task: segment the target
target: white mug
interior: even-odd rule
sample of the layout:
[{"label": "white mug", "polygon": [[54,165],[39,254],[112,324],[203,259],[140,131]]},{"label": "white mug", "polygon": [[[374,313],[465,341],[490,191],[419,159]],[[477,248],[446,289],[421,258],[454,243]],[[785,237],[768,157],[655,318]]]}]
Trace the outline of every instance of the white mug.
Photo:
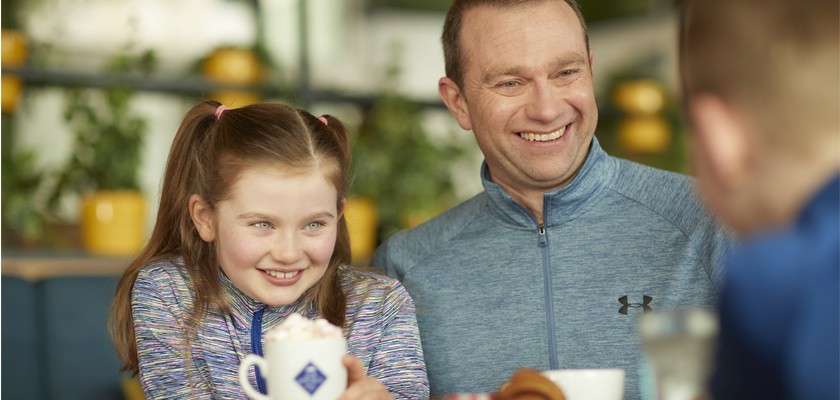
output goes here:
[{"label": "white mug", "polygon": [[543,371],[543,374],[556,384],[563,392],[567,400],[622,400],[624,392],[624,369],[562,369],[558,370]]},{"label": "white mug", "polygon": [[[239,380],[243,390],[249,398],[257,400],[285,400],[290,399],[335,400],[344,392],[347,386],[347,370],[341,361],[346,351],[345,339],[341,338],[287,339],[280,340],[266,340],[265,358],[251,353],[244,358],[239,367]],[[261,394],[249,382],[248,375],[252,365],[258,366],[261,374],[266,379],[268,396]]]}]

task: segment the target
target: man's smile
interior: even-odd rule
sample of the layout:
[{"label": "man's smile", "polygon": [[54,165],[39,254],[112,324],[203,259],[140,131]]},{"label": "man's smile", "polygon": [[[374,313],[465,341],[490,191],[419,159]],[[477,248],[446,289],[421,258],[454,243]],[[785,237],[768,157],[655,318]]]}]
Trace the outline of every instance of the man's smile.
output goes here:
[{"label": "man's smile", "polygon": [[545,142],[553,141],[558,139],[564,136],[567,132],[571,124],[568,124],[560,128],[549,132],[520,132],[518,133],[521,138],[528,141]]}]

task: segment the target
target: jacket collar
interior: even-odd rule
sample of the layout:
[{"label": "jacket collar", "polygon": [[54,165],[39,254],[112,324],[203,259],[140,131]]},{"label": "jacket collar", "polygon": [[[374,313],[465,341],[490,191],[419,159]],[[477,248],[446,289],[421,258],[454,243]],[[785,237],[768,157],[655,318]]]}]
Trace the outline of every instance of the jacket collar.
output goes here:
[{"label": "jacket collar", "polygon": [[[237,324],[241,324],[245,327],[250,327],[253,315],[258,310],[266,306],[266,305],[252,298],[236,287],[226,274],[220,271],[220,279],[233,317]],[[292,304],[273,307],[267,307],[263,319],[263,332],[292,313],[297,312],[308,318],[313,317],[316,313],[315,307],[302,296],[299,300]]]},{"label": "jacket collar", "polygon": [[[593,137],[587,157],[578,173],[569,184],[555,191],[544,193],[544,220],[546,226],[559,225],[574,219],[578,210],[588,202],[592,201],[612,180],[616,169],[615,161],[601,148],[597,139]],[[521,227],[536,228],[536,220],[526,208],[517,203],[497,184],[493,182],[488,168],[485,161],[481,168],[481,177],[484,188],[490,199],[490,208],[496,211],[497,215],[508,222]]]},{"label": "jacket collar", "polygon": [[836,225],[838,210],[840,210],[840,206],[837,200],[840,193],[840,174],[836,174],[818,190],[806,204],[797,219],[797,224],[806,226],[810,224],[830,223]]}]

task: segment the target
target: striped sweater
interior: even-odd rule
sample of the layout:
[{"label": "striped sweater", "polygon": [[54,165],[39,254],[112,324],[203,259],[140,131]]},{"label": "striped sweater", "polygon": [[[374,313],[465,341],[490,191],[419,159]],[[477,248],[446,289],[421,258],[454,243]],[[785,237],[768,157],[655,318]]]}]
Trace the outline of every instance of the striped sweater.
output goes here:
[{"label": "striped sweater", "polygon": [[[185,268],[179,259],[148,264],[140,272],[132,292],[132,307],[139,363],[139,377],[147,399],[223,399],[246,398],[238,381],[238,368],[241,360],[251,352],[250,330],[253,313],[264,306],[237,289],[223,273],[220,278],[231,307],[230,315],[214,309],[207,313],[187,351],[186,346],[185,322],[193,303],[191,281]],[[396,399],[428,399],[429,388],[412,299],[400,283],[387,277],[342,267],[340,271],[340,282],[347,296],[345,332],[349,354],[359,358],[370,376],[379,380]],[[318,316],[312,305],[300,301],[291,305],[267,308],[263,317],[262,333],[277,325],[294,311],[313,319]],[[251,384],[256,384],[253,368],[250,373]]]}]

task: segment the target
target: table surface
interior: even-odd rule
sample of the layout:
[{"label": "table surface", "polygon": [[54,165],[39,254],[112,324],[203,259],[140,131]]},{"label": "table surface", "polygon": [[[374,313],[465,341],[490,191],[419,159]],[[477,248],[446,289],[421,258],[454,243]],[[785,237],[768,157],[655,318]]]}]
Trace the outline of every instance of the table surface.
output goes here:
[{"label": "table surface", "polygon": [[121,257],[103,257],[73,254],[74,255],[15,255],[2,257],[2,276],[19,278],[31,281],[36,281],[49,278],[62,277],[87,276],[119,277],[131,262],[131,258]]}]

